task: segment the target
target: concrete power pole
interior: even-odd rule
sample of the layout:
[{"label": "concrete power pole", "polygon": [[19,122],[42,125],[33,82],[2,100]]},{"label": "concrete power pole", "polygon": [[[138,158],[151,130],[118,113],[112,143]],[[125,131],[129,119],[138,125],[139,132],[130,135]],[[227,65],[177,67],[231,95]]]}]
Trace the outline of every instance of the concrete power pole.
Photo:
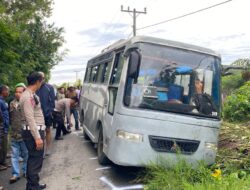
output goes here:
[{"label": "concrete power pole", "polygon": [[135,8],[132,10],[131,11],[129,6],[126,11],[125,9],[124,11],[123,6],[123,4],[121,7],[121,11],[124,12],[133,13],[133,36],[136,36],[136,19],[139,14],[146,14],[147,13],[147,9],[145,8],[144,7],[144,11],[137,11]]},{"label": "concrete power pole", "polygon": [[76,74],[76,83],[78,79],[78,73],[81,71],[74,71]]}]

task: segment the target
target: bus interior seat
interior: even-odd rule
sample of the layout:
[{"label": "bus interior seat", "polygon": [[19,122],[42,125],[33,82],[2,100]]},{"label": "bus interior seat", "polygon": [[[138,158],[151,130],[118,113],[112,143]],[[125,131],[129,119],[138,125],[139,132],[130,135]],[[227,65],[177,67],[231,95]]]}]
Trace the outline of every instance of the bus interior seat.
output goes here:
[{"label": "bus interior seat", "polygon": [[174,99],[178,100],[183,101],[183,96],[184,88],[182,86],[174,84],[172,84],[169,86],[168,97],[169,100]]},{"label": "bus interior seat", "polygon": [[183,103],[188,104],[189,102],[189,98],[190,100],[189,96],[185,95],[183,97]]}]

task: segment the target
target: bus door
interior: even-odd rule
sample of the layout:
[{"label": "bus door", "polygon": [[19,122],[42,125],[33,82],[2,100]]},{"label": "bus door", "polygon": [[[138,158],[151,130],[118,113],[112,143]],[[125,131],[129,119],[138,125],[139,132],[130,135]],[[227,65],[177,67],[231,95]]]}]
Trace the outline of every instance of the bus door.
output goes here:
[{"label": "bus door", "polygon": [[[116,53],[112,71],[110,81],[108,86],[107,95],[107,99],[104,103],[106,109],[104,111],[104,125],[107,126],[103,129],[104,134],[107,138],[103,140],[107,140],[110,139],[111,135],[111,133],[106,131],[109,131],[112,126],[113,122],[113,117],[115,112],[115,108],[117,96],[118,91],[121,77],[124,60],[123,53],[122,51]],[[106,142],[104,141],[104,144],[108,143]]]}]

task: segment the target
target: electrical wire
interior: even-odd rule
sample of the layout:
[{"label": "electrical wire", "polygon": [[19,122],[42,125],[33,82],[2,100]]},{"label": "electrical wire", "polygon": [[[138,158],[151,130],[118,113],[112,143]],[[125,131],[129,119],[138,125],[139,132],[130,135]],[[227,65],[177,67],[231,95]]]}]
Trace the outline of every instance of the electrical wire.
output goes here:
[{"label": "electrical wire", "polygon": [[166,23],[172,21],[185,17],[201,12],[215,7],[228,3],[233,0],[229,0],[216,4],[213,5],[205,8],[200,9],[196,11],[191,12],[180,16],[176,17],[163,21],[153,24],[139,28],[136,30],[140,30],[144,29],[158,25]]}]

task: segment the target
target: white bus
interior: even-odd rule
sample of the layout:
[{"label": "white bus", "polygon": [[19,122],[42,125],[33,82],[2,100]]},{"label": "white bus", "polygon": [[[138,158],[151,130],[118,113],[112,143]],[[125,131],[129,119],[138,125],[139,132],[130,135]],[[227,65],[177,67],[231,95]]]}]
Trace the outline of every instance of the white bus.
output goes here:
[{"label": "white bus", "polygon": [[178,155],[192,163],[202,159],[208,164],[214,163],[216,155],[218,136],[221,120],[221,92],[220,88],[221,74],[221,56],[209,49],[187,44],[155,38],[142,36],[138,36],[127,40],[121,40],[105,49],[101,54],[88,61],[81,97],[80,108],[80,120],[84,130],[84,136],[97,144],[98,161],[103,165],[109,160],[119,165],[128,166],[144,166],[150,162],[154,162],[160,157],[175,161]]}]

